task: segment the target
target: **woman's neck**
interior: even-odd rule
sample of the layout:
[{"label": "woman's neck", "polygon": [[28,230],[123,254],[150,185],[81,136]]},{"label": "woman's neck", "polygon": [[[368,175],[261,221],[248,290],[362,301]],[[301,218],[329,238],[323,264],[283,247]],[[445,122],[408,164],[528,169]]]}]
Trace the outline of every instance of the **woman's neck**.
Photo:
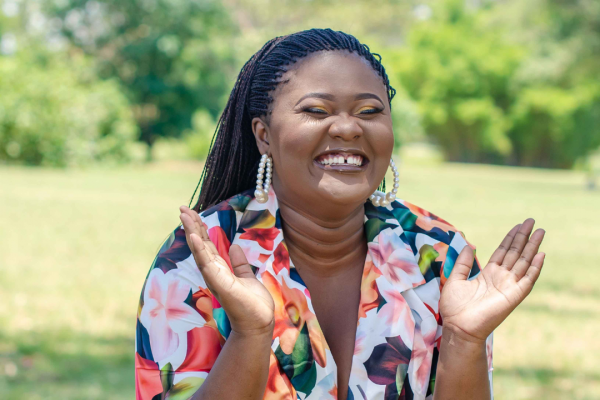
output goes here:
[{"label": "woman's neck", "polygon": [[356,209],[344,217],[324,220],[309,214],[298,208],[281,200],[279,204],[285,240],[290,256],[301,273],[309,273],[315,277],[324,278],[337,276],[352,271],[351,265],[362,269],[367,251],[367,245],[364,234],[364,207],[361,203]]}]

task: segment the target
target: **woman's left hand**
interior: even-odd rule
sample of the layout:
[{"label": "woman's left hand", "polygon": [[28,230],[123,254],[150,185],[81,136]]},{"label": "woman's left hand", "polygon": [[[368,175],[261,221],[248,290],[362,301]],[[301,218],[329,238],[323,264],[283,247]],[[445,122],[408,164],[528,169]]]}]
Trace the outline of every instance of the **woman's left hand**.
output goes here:
[{"label": "woman's left hand", "polygon": [[449,278],[445,283],[441,294],[440,307],[444,330],[450,330],[464,340],[483,343],[492,332],[524,299],[531,291],[540,274],[546,254],[537,252],[546,232],[542,229],[538,229],[529,237],[534,225],[534,220],[529,218],[511,230],[494,253],[487,265],[477,277],[467,281],[474,259],[473,251],[468,245],[464,247],[457,259]]}]

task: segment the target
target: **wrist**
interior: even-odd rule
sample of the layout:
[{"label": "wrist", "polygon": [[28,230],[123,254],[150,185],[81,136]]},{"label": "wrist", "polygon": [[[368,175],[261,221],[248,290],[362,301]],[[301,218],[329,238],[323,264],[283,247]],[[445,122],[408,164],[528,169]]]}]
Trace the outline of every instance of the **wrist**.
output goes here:
[{"label": "wrist", "polygon": [[474,349],[481,348],[485,349],[486,343],[486,338],[482,338],[472,335],[457,327],[451,324],[444,324],[442,330],[442,342],[444,342],[448,345],[454,347],[469,348]]},{"label": "wrist", "polygon": [[275,324],[273,320],[270,324],[264,327],[248,329],[240,329],[233,326],[230,335],[239,338],[261,340],[267,340],[270,342],[272,341]]}]

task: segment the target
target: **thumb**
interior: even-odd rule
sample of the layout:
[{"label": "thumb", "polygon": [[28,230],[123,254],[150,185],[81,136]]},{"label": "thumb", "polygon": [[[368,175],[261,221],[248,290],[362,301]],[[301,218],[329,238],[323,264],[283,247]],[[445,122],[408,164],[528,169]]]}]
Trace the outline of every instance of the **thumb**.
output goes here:
[{"label": "thumb", "polygon": [[234,244],[230,247],[229,254],[231,265],[235,276],[241,278],[256,278],[251,268],[243,251],[239,245]]},{"label": "thumb", "polygon": [[448,281],[457,280],[467,280],[469,276],[472,266],[474,262],[474,254],[472,249],[469,245],[465,245],[456,260],[454,266],[448,279]]}]

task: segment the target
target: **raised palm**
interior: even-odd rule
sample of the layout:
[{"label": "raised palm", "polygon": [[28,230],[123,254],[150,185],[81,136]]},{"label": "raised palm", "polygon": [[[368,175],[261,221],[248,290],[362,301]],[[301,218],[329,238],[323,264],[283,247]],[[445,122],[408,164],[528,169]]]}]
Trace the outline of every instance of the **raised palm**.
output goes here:
[{"label": "raised palm", "polygon": [[227,314],[233,331],[246,334],[263,333],[272,327],[274,319],[274,303],[272,297],[265,287],[255,276],[241,248],[235,244],[230,247],[229,256],[233,272],[229,267],[227,263],[219,254],[215,246],[210,240],[203,223],[197,213],[185,206],[180,206],[180,219],[184,228],[188,245],[210,291],[217,299]]},{"label": "raised palm", "polygon": [[515,227],[509,232],[491,258],[487,265],[477,277],[471,280],[467,280],[474,258],[471,248],[467,245],[458,257],[452,272],[443,288],[440,303],[440,310],[445,328],[449,328],[463,336],[466,340],[483,341],[524,299],[531,291],[540,274],[545,257],[545,253],[537,253],[546,231],[538,229],[529,237],[534,225],[534,220],[530,218]]}]

